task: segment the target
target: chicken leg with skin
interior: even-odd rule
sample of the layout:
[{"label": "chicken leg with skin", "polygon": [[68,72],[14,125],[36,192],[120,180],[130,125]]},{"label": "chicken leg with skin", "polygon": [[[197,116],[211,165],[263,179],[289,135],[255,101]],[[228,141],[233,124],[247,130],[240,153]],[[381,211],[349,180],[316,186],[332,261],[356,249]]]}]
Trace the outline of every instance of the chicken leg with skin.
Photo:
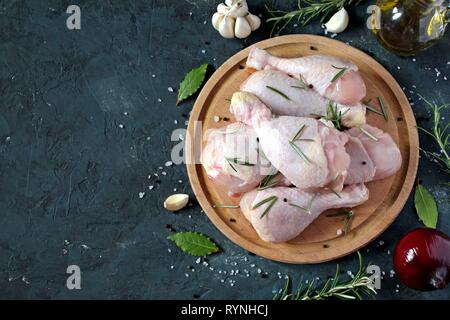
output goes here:
[{"label": "chicken leg with skin", "polygon": [[[336,57],[323,55],[314,55],[296,58],[281,58],[270,55],[267,51],[257,48],[253,48],[250,52],[247,61],[247,67],[253,68],[257,70],[261,70],[269,66],[286,73],[298,79],[301,77],[317,91],[321,95],[329,99],[342,104],[351,105],[359,103],[366,96],[366,88],[363,80],[358,71],[358,67],[351,62]],[[337,74],[341,76],[336,78]]]},{"label": "chicken leg with skin", "polygon": [[360,125],[366,123],[365,114],[366,107],[360,103],[350,106],[339,104],[334,104],[303,83],[300,83],[298,79],[291,77],[285,73],[271,68],[266,69],[252,73],[241,85],[240,90],[252,93],[267,106],[277,115],[282,115],[306,117],[311,117],[314,115],[327,116],[330,111],[329,108],[336,108],[336,112],[342,113],[341,124],[347,127],[351,127]]},{"label": "chicken leg with skin", "polygon": [[[241,198],[240,207],[245,216],[250,222],[262,240],[276,243],[288,241],[296,237],[323,212],[331,208],[354,207],[364,202],[368,199],[369,193],[368,189],[362,184],[355,184],[345,188],[337,195],[329,191],[324,191],[316,193],[305,191],[297,188],[277,187],[259,191],[255,190],[247,193]],[[271,199],[262,204],[260,203],[267,199]]]},{"label": "chicken leg with skin", "polygon": [[281,116],[273,119],[270,111],[257,97],[250,93],[240,91],[233,95],[230,107],[231,113],[235,115],[236,119],[253,127],[259,139],[261,148],[268,160],[290,181],[297,187],[302,189],[327,187],[339,192],[342,188],[350,161],[349,157],[345,150],[345,145],[348,136],[336,130],[327,127],[317,120],[312,118],[307,118],[287,116]]},{"label": "chicken leg with skin", "polygon": [[[205,135],[206,139],[206,143],[201,155],[201,162],[208,176],[216,183],[226,188],[230,197],[238,197],[243,193],[251,190],[258,186],[263,179],[269,175],[274,175],[277,171],[270,163],[258,150],[259,145],[255,131],[250,127],[242,123],[237,122],[229,125],[223,128],[210,130]],[[272,185],[275,181],[277,185],[288,186],[292,184],[280,174],[271,180]]]}]

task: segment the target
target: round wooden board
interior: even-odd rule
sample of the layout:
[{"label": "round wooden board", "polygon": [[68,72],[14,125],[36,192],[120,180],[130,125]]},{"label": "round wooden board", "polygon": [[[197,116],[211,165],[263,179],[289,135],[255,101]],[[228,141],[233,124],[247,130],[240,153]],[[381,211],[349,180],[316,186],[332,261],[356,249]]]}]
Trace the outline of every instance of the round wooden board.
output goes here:
[{"label": "round wooden board", "polygon": [[[343,228],[342,217],[329,217],[324,212],[296,238],[286,243],[275,244],[262,241],[239,209],[225,209],[213,208],[213,204],[238,204],[239,199],[233,199],[227,196],[227,190],[216,187],[206,174],[198,159],[204,142],[201,137],[207,129],[223,127],[231,122],[221,121],[217,123],[213,121],[214,116],[226,117],[235,122],[234,118],[229,112],[229,100],[249,74],[244,68],[247,57],[251,47],[244,49],[225,62],[212,76],[206,84],[197,99],[191,114],[188,129],[188,138],[186,142],[186,157],[188,174],[194,192],[200,204],[214,225],[232,241],[249,251],[266,258],[287,263],[317,263],[331,260],[351,253],[370,242],[388,227],[398,215],[406,202],[413,186],[418,165],[418,137],[415,119],[407,98],[394,78],[377,62],[366,54],[339,41],[319,36],[307,35],[289,35],[270,39],[252,45],[266,50],[279,57],[297,57],[315,54],[333,55],[350,60],[358,66],[367,86],[367,98],[372,98],[375,105],[378,97],[382,97],[388,107],[389,120],[387,122],[380,116],[371,112],[367,112],[367,122],[389,133],[400,147],[403,163],[396,175],[383,180],[367,183],[370,193],[369,201],[353,209],[355,214],[349,232],[344,236],[337,236],[336,231]],[[192,143],[194,136],[197,143]]]}]

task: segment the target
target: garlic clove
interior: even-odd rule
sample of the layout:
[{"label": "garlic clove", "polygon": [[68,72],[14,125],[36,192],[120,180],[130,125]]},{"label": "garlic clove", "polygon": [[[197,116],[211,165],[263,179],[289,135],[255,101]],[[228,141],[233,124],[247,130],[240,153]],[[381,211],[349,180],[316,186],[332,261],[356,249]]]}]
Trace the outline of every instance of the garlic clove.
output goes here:
[{"label": "garlic clove", "polygon": [[328,32],[337,33],[343,32],[347,27],[348,26],[349,18],[348,14],[344,7],[341,9],[332,16],[328,22],[324,24],[325,27]]},{"label": "garlic clove", "polygon": [[224,16],[224,17],[220,23],[219,26],[219,32],[223,38],[232,38],[234,37],[234,33],[235,19],[228,16]]},{"label": "garlic clove", "polygon": [[233,0],[232,2],[231,0],[231,5],[228,5],[229,9],[228,15],[235,18],[239,17],[243,17],[247,15],[248,13],[248,6],[246,1],[244,0]]},{"label": "garlic clove", "polygon": [[189,200],[189,196],[186,194],[174,194],[170,196],[164,201],[164,208],[165,208],[170,211],[174,212],[183,209],[187,204]]},{"label": "garlic clove", "polygon": [[223,3],[220,3],[217,7],[217,13],[223,14],[224,15],[228,14],[228,13],[230,9],[228,6]]},{"label": "garlic clove", "polygon": [[217,12],[212,16],[212,23],[213,27],[217,30],[219,30],[219,26],[221,21],[223,20],[224,16],[224,15]]},{"label": "garlic clove", "polygon": [[242,39],[248,37],[252,31],[250,25],[244,17],[237,17],[236,20],[234,31],[236,37]]},{"label": "garlic clove", "polygon": [[259,17],[250,13],[246,16],[246,19],[250,26],[252,31],[253,31],[257,30],[260,26],[261,25],[261,21]]}]

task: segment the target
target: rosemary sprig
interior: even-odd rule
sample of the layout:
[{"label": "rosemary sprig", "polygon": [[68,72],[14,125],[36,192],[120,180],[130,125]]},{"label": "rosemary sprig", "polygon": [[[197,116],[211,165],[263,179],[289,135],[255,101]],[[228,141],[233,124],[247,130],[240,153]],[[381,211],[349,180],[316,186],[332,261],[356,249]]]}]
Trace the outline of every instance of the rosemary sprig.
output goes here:
[{"label": "rosemary sprig", "polygon": [[338,110],[338,108],[337,104],[332,102],[330,100],[327,106],[326,115],[325,117],[322,116],[324,119],[332,122],[336,129],[341,130],[343,129],[341,124],[342,118],[350,109],[348,109],[343,112],[340,110]]},{"label": "rosemary sprig", "polygon": [[354,214],[353,211],[340,211],[340,212],[329,214],[328,213],[327,217],[334,217],[343,216],[342,222],[343,221],[344,234],[345,236],[348,232],[350,228],[352,219],[353,219]]},{"label": "rosemary sprig", "polygon": [[339,70],[331,80],[331,82],[333,82],[337,80],[344,75],[344,74],[347,70],[347,68],[345,67],[337,67],[333,65],[332,66],[332,67]]},{"label": "rosemary sprig", "polygon": [[360,131],[372,140],[377,141],[378,141],[378,138],[376,137],[368,131],[361,126],[359,126]]},{"label": "rosemary sprig", "polygon": [[267,214],[278,199],[278,197],[276,196],[271,196],[259,202],[252,207],[252,211],[253,210],[257,208],[266,203],[270,202],[269,204],[260,216],[260,220],[261,219]]},{"label": "rosemary sprig", "polygon": [[289,205],[303,210],[307,212],[308,212],[310,211],[306,208],[302,206],[298,205],[294,203],[289,203]]},{"label": "rosemary sprig", "polygon": [[237,173],[238,172],[236,168],[234,167],[232,163],[229,159],[225,157],[226,160],[231,168]]},{"label": "rosemary sprig", "polygon": [[306,124],[303,124],[294,136],[292,140],[290,141],[295,141],[302,133],[306,126]]},{"label": "rosemary sprig", "polygon": [[288,26],[291,21],[295,21],[300,24],[305,25],[312,21],[314,19],[320,17],[320,21],[322,24],[330,14],[339,10],[344,6],[355,5],[359,4],[362,0],[301,0],[303,1],[298,0],[297,10],[292,11],[272,10],[265,6],[271,17],[266,21],[273,23],[270,37],[278,35]]},{"label": "rosemary sprig", "polygon": [[371,99],[364,101],[363,102],[367,109],[368,110],[384,117],[385,121],[388,121],[388,115],[386,109],[387,108],[382,97],[377,97],[377,99],[379,103],[381,111],[378,110],[372,105],[370,103],[372,99]]},{"label": "rosemary sprig", "polygon": [[359,269],[356,275],[352,278],[346,281],[340,281],[339,274],[340,268],[338,263],[334,277],[327,280],[321,288],[315,285],[314,278],[309,283],[305,290],[302,283],[297,290],[293,292],[292,288],[291,280],[288,276],[283,291],[279,294],[275,295],[274,300],[322,300],[331,298],[335,298],[349,300],[353,300],[358,299],[362,300],[363,296],[374,297],[377,293],[366,267],[363,266],[362,257],[358,250],[359,265]]},{"label": "rosemary sprig", "polygon": [[241,207],[238,205],[232,205],[220,204],[216,204],[212,206],[215,208],[226,208],[237,209]]},{"label": "rosemary sprig", "polygon": [[287,100],[290,100],[290,98],[285,94],[279,90],[271,86],[266,85],[266,88],[278,94]]},{"label": "rosemary sprig", "polygon": [[450,159],[449,155],[450,151],[450,135],[448,132],[450,128],[450,122],[449,122],[441,128],[440,121],[441,123],[441,111],[449,107],[450,104],[437,105],[436,103],[429,101],[419,94],[419,96],[431,109],[433,113],[433,124],[432,131],[430,131],[418,126],[418,129],[424,132],[433,138],[438,145],[440,149],[440,153],[426,151],[422,150],[426,155],[430,156],[441,164],[446,172],[450,174]]}]

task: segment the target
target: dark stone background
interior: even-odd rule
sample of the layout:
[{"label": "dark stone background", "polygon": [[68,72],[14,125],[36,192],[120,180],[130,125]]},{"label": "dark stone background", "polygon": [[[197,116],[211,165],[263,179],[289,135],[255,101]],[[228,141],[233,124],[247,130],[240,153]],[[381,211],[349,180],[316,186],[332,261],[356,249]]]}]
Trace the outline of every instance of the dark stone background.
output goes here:
[{"label": "dark stone background", "polygon": [[[149,1],[27,1],[1,0],[0,8],[0,298],[76,299],[80,298],[141,299],[199,298],[212,299],[271,298],[273,290],[279,289],[284,283],[276,273],[292,275],[295,284],[301,279],[332,276],[337,261],[342,265],[344,278],[347,270],[357,271],[357,260],[354,254],[334,262],[317,265],[285,265],[254,256],[230,242],[209,221],[197,204],[177,214],[170,214],[162,208],[163,201],[175,189],[192,194],[184,165],[164,167],[176,142],[171,142],[171,133],[178,128],[183,129],[194,99],[175,107],[177,85],[187,71],[205,62],[216,68],[243,47],[268,37],[268,25],[264,26],[245,41],[222,39],[209,23],[218,1],[195,0]],[[450,77],[450,34],[436,46],[413,59],[396,56],[382,49],[365,26],[367,5],[373,1],[367,1],[356,9],[350,9],[351,24],[346,32],[336,37],[372,55],[391,72],[414,103],[413,109],[421,126],[430,127],[430,113],[418,99],[416,91],[440,102],[450,102],[449,81],[443,81],[444,76]],[[399,218],[379,238],[362,250],[365,260],[377,264],[386,272],[378,298],[450,299],[449,290],[424,294],[406,288],[390,275],[394,245],[401,235],[420,225],[410,198]],[[170,233],[168,224],[176,230],[197,230],[210,236],[223,248],[223,252],[206,259],[208,266],[194,263],[196,259],[183,253],[165,238]],[[441,184],[449,179],[435,164],[422,157],[418,177],[437,199],[440,211],[439,228],[449,233],[448,190]],[[68,291],[65,286],[67,265],[78,264],[82,271],[82,290]],[[82,12],[82,27],[79,32],[66,29],[66,8],[71,4],[79,4]],[[297,1],[249,1],[252,13],[265,14],[264,4],[274,7],[294,7]],[[323,34],[317,21],[307,27],[290,29],[292,33]],[[435,148],[430,138],[421,135],[422,147],[428,150]],[[230,271],[240,269],[240,274],[230,276]],[[442,73],[437,79],[435,67]],[[244,270],[250,270],[250,276],[246,278]],[[175,93],[168,92],[168,87],[174,87]],[[146,192],[141,200],[138,192]]]}]

